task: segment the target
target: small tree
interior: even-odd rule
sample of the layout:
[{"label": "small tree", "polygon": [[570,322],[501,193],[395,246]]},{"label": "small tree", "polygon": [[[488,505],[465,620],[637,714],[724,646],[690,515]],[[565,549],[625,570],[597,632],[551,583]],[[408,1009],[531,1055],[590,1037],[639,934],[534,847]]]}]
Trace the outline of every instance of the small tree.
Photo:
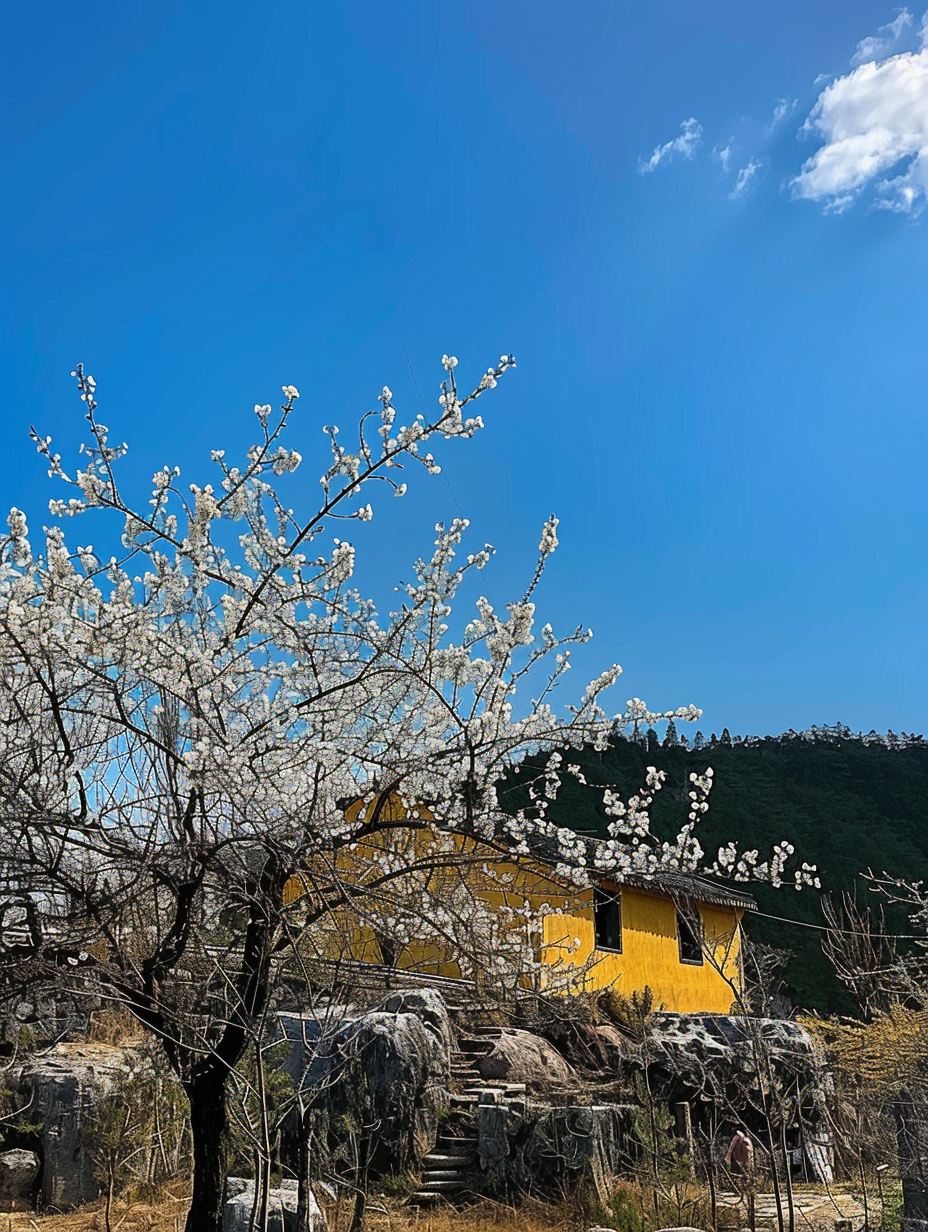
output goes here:
[{"label": "small tree", "polygon": [[135,1066],[117,1081],[112,1090],[101,1097],[94,1107],[88,1126],[88,1146],[93,1163],[95,1176],[102,1186],[104,1195],[104,1221],[106,1232],[112,1232],[114,1199],[131,1181],[144,1179],[148,1174],[148,1158],[155,1150],[156,1122],[156,1108],[161,1096],[153,1074]]}]

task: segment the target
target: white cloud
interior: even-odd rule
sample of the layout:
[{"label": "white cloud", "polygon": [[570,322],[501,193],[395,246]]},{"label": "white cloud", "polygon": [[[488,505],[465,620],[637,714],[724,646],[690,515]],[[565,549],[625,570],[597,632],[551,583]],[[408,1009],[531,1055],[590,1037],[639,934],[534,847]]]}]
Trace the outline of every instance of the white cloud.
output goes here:
[{"label": "white cloud", "polygon": [[791,115],[798,105],[798,99],[782,98],[776,101],[768,128],[768,133],[773,133],[780,125],[783,121]]},{"label": "white cloud", "polygon": [[757,176],[763,164],[757,159],[751,158],[748,163],[739,170],[733,187],[729,195],[733,199],[738,199],[744,195]]},{"label": "white cloud", "polygon": [[866,37],[859,42],[850,63],[855,66],[885,58],[889,54],[898,48],[903,36],[913,27],[913,16],[907,8],[901,8],[892,21],[879,28],[877,34]]},{"label": "white cloud", "polygon": [[877,207],[907,214],[919,212],[928,187],[928,49],[894,55],[880,62],[868,61],[835,80],[822,91],[802,129],[823,139],[819,149],[807,160],[791,183],[793,196],[819,202],[828,212],[843,213],[866,188],[873,188]]},{"label": "white cloud", "polygon": [[733,153],[733,140],[730,138],[724,146],[714,148],[712,152],[714,156],[720,164],[724,173],[728,173],[730,166]]},{"label": "white cloud", "polygon": [[681,122],[681,131],[678,136],[656,147],[648,159],[639,158],[639,173],[643,175],[650,173],[669,162],[678,154],[685,159],[691,159],[702,141],[703,127],[694,117],[690,117]]}]

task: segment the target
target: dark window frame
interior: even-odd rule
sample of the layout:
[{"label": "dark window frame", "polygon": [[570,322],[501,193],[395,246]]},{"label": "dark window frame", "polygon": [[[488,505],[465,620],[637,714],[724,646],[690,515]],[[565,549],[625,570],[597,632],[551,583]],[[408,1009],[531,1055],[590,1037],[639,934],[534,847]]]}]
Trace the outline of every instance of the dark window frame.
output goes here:
[{"label": "dark window frame", "polygon": [[623,950],[623,929],[621,895],[620,891],[611,891],[594,885],[593,897],[594,950],[598,951],[621,954]]},{"label": "dark window frame", "polygon": [[679,960],[682,965],[704,966],[705,957],[703,946],[703,923],[700,910],[696,907],[687,909],[678,908],[676,912],[676,925]]}]

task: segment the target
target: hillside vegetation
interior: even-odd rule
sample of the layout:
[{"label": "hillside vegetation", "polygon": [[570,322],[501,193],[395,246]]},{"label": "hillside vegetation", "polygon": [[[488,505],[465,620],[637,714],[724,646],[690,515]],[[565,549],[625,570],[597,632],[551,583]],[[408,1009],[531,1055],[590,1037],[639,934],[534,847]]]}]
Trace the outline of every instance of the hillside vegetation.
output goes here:
[{"label": "hillside vegetation", "polygon": [[[868,869],[928,880],[928,743],[921,737],[852,733],[842,725],[773,737],[732,738],[729,734],[681,741],[672,724],[662,740],[652,730],[636,739],[616,738],[604,752],[586,750],[574,758],[590,783],[618,783],[626,797],[642,785],[647,764],[667,770],[668,780],[653,806],[654,828],[660,833],[675,833],[686,814],[687,774],[712,766],[715,776],[709,813],[698,832],[707,851],[729,839],[764,851],[782,838],[794,842],[798,857],[817,864],[826,893],[856,888],[863,896],[868,891],[858,875]],[[785,976],[788,993],[797,1005],[829,1013],[851,1008],[821,952],[821,935],[817,931],[753,916],[746,923],[752,938],[793,951]],[[604,834],[606,822],[600,792],[569,778],[551,812],[554,819],[588,834]],[[816,924],[824,922],[818,893],[758,886],[751,888],[762,912]],[[904,915],[889,913],[890,927],[909,932]],[[511,792],[512,802],[529,803],[524,789]],[[524,781],[532,771],[528,766],[515,779]]]}]

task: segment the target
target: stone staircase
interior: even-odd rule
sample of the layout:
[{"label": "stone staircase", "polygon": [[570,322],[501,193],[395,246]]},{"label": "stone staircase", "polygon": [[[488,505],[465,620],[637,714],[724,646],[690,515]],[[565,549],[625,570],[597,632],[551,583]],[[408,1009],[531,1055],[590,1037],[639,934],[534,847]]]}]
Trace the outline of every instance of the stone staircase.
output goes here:
[{"label": "stone staircase", "polygon": [[413,1205],[422,1206],[449,1199],[460,1194],[467,1189],[470,1179],[477,1167],[477,1141],[474,1113],[469,1118],[473,1134],[464,1133],[469,1126],[459,1120],[457,1129],[439,1133],[434,1150],[425,1157],[418,1190],[411,1195],[410,1201]]},{"label": "stone staircase", "polygon": [[439,1133],[434,1149],[425,1157],[418,1189],[410,1197],[411,1205],[424,1206],[461,1197],[470,1190],[478,1165],[477,1108],[481,1101],[481,1092],[497,1091],[507,1098],[525,1097],[525,1086],[484,1079],[476,1066],[481,1058],[492,1052],[495,1040],[501,1035],[501,1028],[490,1026],[471,1026],[468,1034],[461,1036],[451,1058],[450,1116],[445,1128]]},{"label": "stone staircase", "polygon": [[492,1052],[495,1041],[501,1034],[501,1028],[491,1026],[485,1027],[471,1027],[471,1034],[459,1037],[458,1048],[453,1051],[451,1057],[451,1073],[452,1085],[466,1091],[485,1085],[486,1080],[482,1078],[477,1067],[480,1060]]}]

